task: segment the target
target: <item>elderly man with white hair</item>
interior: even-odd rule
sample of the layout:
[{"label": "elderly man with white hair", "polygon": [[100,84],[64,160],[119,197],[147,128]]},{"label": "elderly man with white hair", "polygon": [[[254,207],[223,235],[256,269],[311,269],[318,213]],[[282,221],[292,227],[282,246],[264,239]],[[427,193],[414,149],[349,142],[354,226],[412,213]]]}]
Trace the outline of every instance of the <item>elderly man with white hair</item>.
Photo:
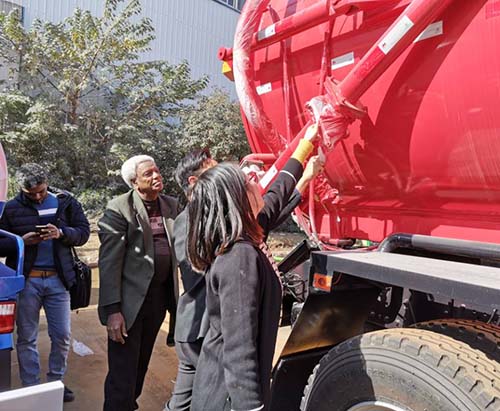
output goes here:
[{"label": "elderly man with white hair", "polygon": [[178,294],[177,264],[172,244],[173,222],[179,209],[176,198],[160,194],[163,188],[162,176],[153,158],[142,154],[126,160],[121,169],[122,178],[132,190],[110,201],[99,223],[99,236],[101,243],[99,254],[100,285],[98,310],[101,323],[106,326],[108,334],[108,372],[105,383],[104,411],[130,411],[138,408],[136,400],[140,396],[155,340],[168,309],[173,312]]}]

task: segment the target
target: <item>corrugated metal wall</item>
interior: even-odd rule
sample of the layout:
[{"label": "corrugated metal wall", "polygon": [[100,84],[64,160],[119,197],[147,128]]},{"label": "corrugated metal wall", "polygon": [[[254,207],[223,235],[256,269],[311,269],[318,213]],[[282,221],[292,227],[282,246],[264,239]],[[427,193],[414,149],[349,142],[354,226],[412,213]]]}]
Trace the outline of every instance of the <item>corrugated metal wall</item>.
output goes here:
[{"label": "corrugated metal wall", "polygon": [[[239,16],[238,12],[213,0],[142,0],[143,15],[151,18],[156,29],[156,39],[152,46],[152,50],[143,57],[147,59],[164,59],[172,63],[176,63],[184,59],[189,61],[194,78],[206,74],[210,76],[211,84],[224,88],[235,98],[233,83],[221,75],[221,64],[217,57],[218,46],[232,46],[234,32]],[[100,0],[17,0],[24,8],[24,27],[29,27],[34,19],[38,18],[55,22],[60,21],[71,15],[76,7],[89,10],[96,15],[101,15],[104,1]]]},{"label": "corrugated metal wall", "polygon": [[[6,0],[0,0],[0,12],[6,13],[7,14],[15,8],[20,9],[22,8],[16,3]],[[22,13],[21,11],[20,16],[22,19]]]}]

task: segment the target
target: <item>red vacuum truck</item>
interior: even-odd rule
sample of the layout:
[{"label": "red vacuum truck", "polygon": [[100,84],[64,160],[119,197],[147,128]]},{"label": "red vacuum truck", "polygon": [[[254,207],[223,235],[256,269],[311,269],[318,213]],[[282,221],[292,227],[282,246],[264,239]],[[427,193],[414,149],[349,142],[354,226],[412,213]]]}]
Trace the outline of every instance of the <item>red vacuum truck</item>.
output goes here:
[{"label": "red vacuum truck", "polygon": [[484,411],[500,410],[500,0],[247,0],[237,26],[233,47],[218,50],[225,75],[234,80],[252,153],[246,160],[261,163],[267,172],[260,183],[264,191],[286,160],[309,123],[318,122],[322,134],[316,151],[325,159],[325,172],[317,178],[294,215],[311,240],[300,245],[281,263],[285,293],[283,319],[294,317],[292,331],[273,372],[271,411]]}]

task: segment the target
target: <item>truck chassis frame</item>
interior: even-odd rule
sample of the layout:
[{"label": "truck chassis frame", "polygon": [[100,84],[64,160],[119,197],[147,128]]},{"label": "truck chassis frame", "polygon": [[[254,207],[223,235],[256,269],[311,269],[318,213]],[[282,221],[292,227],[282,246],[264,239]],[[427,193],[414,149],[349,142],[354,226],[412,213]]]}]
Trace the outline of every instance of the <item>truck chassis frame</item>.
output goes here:
[{"label": "truck chassis frame", "polygon": [[500,273],[497,267],[500,259],[500,245],[407,234],[396,234],[387,238],[375,251],[357,250],[342,250],[335,252],[312,252],[309,271],[309,294],[298,317],[274,371],[271,410],[298,410],[309,377],[319,360],[333,348],[342,342],[370,331],[394,328],[414,327],[418,323],[429,321],[467,319],[472,322],[498,326],[500,303]]}]

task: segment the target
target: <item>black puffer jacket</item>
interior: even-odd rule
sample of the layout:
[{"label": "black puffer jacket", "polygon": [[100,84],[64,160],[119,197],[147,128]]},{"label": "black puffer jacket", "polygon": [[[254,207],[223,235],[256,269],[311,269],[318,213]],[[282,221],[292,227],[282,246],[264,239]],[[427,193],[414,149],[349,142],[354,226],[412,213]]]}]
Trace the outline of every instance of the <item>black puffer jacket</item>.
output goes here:
[{"label": "black puffer jacket", "polygon": [[[67,192],[50,188],[49,191],[56,195],[58,202],[58,208],[55,225],[62,229],[64,235],[61,239],[53,240],[54,258],[57,271],[66,288],[70,288],[75,283],[75,273],[73,267],[73,260],[71,252],[71,246],[80,246],[86,243],[90,234],[90,225],[79,202]],[[40,218],[37,211],[21,191],[15,198],[7,202],[2,216],[0,220],[0,229],[22,236],[27,233],[35,231],[35,226],[40,224]],[[14,241],[0,235],[0,256],[7,257],[6,264],[13,269],[17,259],[16,245]],[[26,278],[32,268],[37,256],[38,245],[25,246],[24,272]]]}]

